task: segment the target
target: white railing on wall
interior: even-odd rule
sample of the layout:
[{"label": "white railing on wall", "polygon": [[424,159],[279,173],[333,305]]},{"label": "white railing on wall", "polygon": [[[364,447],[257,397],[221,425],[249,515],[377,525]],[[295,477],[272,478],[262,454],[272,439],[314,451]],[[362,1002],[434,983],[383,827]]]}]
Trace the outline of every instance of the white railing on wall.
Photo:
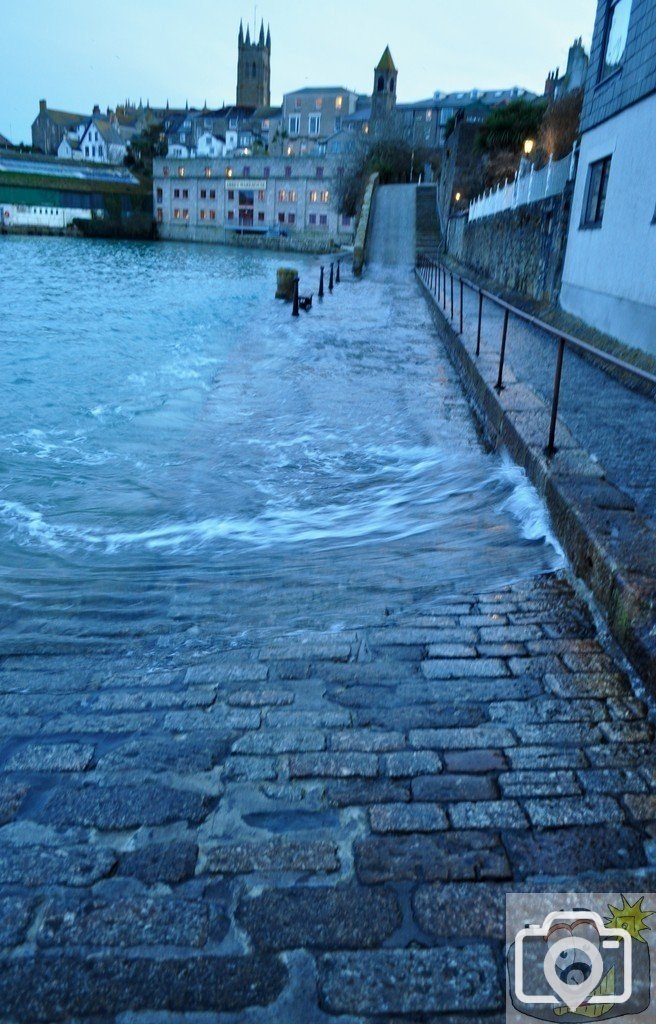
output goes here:
[{"label": "white railing on wall", "polygon": [[469,208],[469,222],[563,193],[568,181],[573,178],[575,167],[574,151],[563,159],[554,162],[551,156],[548,162],[541,170],[536,171],[534,165],[530,163],[530,171],[527,166],[528,161],[523,161],[513,181],[489,190],[471,202]]}]

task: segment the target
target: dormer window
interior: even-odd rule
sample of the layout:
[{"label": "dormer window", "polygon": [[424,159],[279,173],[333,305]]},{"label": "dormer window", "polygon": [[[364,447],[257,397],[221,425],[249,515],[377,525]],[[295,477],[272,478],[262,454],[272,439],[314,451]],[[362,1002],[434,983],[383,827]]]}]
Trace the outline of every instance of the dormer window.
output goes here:
[{"label": "dormer window", "polygon": [[607,78],[621,67],[626,46],[632,5],[632,0],[611,0],[607,16],[604,56],[600,76],[601,80]]}]

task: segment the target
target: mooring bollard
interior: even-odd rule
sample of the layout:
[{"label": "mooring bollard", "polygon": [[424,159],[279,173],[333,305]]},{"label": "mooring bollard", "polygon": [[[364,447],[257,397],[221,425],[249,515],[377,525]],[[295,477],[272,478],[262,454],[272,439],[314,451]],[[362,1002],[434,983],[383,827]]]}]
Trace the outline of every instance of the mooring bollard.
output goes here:
[{"label": "mooring bollard", "polygon": [[322,265],[320,269],[320,279],[318,297],[323,299],[324,295],[324,266]]},{"label": "mooring bollard", "polygon": [[332,292],[334,287],[334,263],[331,262],[330,268],[329,283],[329,291]]},{"label": "mooring bollard", "polygon": [[299,317],[299,278],[300,277],[296,276],[294,282],[294,291],[293,304],[292,317]]},{"label": "mooring bollard", "polygon": [[335,280],[338,285],[341,281],[341,259],[338,259],[337,264],[336,278]]}]

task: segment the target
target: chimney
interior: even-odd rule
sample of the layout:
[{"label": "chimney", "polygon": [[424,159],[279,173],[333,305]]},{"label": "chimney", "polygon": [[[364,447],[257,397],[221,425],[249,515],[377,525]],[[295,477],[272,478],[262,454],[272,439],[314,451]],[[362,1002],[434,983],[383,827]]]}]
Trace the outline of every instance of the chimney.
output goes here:
[{"label": "chimney", "polygon": [[44,98],[39,101],[39,112],[42,113],[46,112],[47,108],[47,102]]},{"label": "chimney", "polygon": [[93,108],[93,116],[99,116],[100,114],[100,108],[98,104],[95,104]]}]

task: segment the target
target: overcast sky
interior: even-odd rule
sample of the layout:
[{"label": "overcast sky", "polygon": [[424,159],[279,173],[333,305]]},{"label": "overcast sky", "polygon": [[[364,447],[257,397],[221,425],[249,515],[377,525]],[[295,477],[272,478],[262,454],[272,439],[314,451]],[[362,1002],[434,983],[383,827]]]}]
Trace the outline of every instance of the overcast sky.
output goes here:
[{"label": "overcast sky", "polygon": [[[373,69],[388,42],[399,71],[399,100],[408,101],[430,97],[437,90],[447,91],[519,85],[541,93],[548,70],[565,65],[569,44],[580,34],[589,48],[597,0],[439,0],[330,0],[326,3],[311,3],[306,0],[259,0],[256,17],[270,23],[272,36],[272,101],[280,103],[283,92],[310,84],[347,86],[366,93],[372,90]],[[253,23],[254,7],[226,0],[23,0],[2,5],[2,49],[0,55],[0,131],[15,141],[30,140],[30,127],[43,97],[51,107],[89,113],[95,103],[113,107],[127,97],[159,104],[219,105],[235,101],[237,37],[240,16]]]}]

